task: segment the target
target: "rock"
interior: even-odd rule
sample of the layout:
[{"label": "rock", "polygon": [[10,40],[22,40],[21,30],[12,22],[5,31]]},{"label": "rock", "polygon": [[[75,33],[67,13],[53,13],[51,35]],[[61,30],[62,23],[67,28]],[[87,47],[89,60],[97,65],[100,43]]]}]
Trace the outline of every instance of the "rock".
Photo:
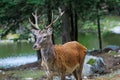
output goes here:
[{"label": "rock", "polygon": [[[97,74],[105,73],[106,69],[106,66],[104,60],[103,62],[103,58],[89,55],[86,55],[86,56],[83,68],[83,73],[82,71],[84,77],[85,76],[89,76],[87,77],[92,76],[93,76]],[[92,64],[92,65],[87,62],[90,62],[91,59],[93,63]],[[93,62],[93,60],[94,60],[94,61]]]},{"label": "rock", "polygon": [[120,48],[119,46],[115,45],[110,45],[106,46],[103,50],[103,52],[107,52],[106,53],[110,51],[110,50],[115,51]]},{"label": "rock", "polygon": [[96,60],[96,61],[93,65],[91,69],[94,73],[100,74],[105,72],[106,68],[105,63],[101,57],[98,57]]}]

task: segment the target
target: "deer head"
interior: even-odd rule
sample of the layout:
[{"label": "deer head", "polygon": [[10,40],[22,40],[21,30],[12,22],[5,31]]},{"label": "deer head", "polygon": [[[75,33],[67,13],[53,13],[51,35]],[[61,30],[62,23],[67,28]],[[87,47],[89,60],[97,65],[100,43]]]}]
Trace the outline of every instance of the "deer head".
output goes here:
[{"label": "deer head", "polygon": [[32,22],[30,18],[29,17],[29,22],[30,22],[33,28],[32,30],[31,30],[34,35],[36,36],[36,40],[34,46],[33,44],[33,49],[38,50],[41,48],[44,48],[50,45],[51,43],[52,45],[52,37],[51,39],[52,35],[52,25],[62,16],[64,12],[61,12],[61,9],[59,9],[59,14],[55,20],[53,20],[53,11],[52,14],[52,19],[50,24],[43,29],[41,30],[38,26],[38,18],[37,13],[33,14],[32,12],[32,14],[35,20],[35,24]]}]

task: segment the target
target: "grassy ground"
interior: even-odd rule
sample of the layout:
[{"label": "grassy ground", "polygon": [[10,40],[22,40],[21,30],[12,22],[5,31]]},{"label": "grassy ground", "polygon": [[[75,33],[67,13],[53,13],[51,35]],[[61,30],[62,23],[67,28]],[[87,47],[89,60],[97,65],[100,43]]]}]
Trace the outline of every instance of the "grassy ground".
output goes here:
[{"label": "grassy ground", "polygon": [[[23,70],[13,70],[5,71],[4,74],[0,73],[0,80],[44,80],[45,76],[45,72],[41,70],[35,69],[33,70],[27,69]],[[85,80],[120,80],[120,73],[117,71],[120,71],[120,70],[117,70],[109,74],[107,74],[100,76],[95,77],[90,79],[91,78],[87,79],[82,79]]]},{"label": "grassy ground", "polygon": [[0,80],[2,79],[3,80],[7,80],[5,79],[10,80],[41,80],[39,79],[45,75],[45,72],[41,70],[33,69],[35,70],[29,69],[31,70],[27,69],[24,69],[26,70],[12,70],[6,71],[2,73],[0,73]]}]

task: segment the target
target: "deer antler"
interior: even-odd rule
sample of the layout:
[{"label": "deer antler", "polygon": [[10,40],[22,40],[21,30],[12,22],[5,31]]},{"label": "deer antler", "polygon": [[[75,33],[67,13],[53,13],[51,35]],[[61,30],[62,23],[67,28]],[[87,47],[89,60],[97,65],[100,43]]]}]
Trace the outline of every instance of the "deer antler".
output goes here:
[{"label": "deer antler", "polygon": [[34,12],[36,13],[32,13],[33,16],[35,20],[35,23],[32,22],[30,18],[29,17],[29,21],[34,29],[39,29],[38,24],[38,17],[40,16],[37,16],[37,11]]},{"label": "deer antler", "polygon": [[62,13],[62,10],[59,8],[58,7],[59,13],[59,14],[55,20],[53,22],[53,11],[52,14],[52,18],[51,23],[45,28],[48,28],[52,26],[52,24],[53,24],[64,14],[64,10]]}]

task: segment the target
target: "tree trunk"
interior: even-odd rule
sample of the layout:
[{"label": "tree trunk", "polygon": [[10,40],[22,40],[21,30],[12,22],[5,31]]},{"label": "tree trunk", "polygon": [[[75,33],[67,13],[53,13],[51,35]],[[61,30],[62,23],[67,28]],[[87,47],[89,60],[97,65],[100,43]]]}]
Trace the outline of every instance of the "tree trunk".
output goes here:
[{"label": "tree trunk", "polygon": [[[68,6],[62,6],[62,10],[65,11],[65,12],[62,18],[63,23],[62,30],[63,28],[62,33],[62,43],[65,43],[71,41],[77,41],[78,39],[78,35],[77,22],[77,13],[75,9],[74,11],[71,4]],[[69,8],[68,9],[68,7],[69,7]]]},{"label": "tree trunk", "polygon": [[97,22],[98,30],[98,34],[99,44],[99,48],[101,52],[102,50],[102,42],[101,33],[100,22],[100,18],[99,7],[97,5]]},{"label": "tree trunk", "polygon": [[78,41],[78,18],[76,10],[74,11],[75,13],[75,17],[74,15],[75,21],[74,19],[75,23],[74,21],[75,24],[74,27],[75,25],[74,29],[75,27],[74,31],[75,35],[74,33],[74,40],[77,41]]},{"label": "tree trunk", "polygon": [[75,10],[72,11],[71,9],[72,16],[71,14],[71,40],[73,41],[77,41],[78,39],[78,34],[77,21],[77,14]]},{"label": "tree trunk", "polygon": [[75,28],[74,23],[74,12],[72,10],[72,5],[70,5],[70,12],[69,10],[70,14],[71,28],[71,33],[70,37],[71,35],[71,40],[74,41],[75,39],[75,35],[74,37],[75,33],[74,35],[75,31],[74,33],[75,29],[74,31]]},{"label": "tree trunk", "polygon": [[63,24],[62,27],[62,43],[65,43],[71,41],[71,35],[70,37],[71,27],[70,22],[69,11],[67,6],[62,6],[61,10],[62,8],[63,12],[64,10],[65,12],[62,17]]}]

